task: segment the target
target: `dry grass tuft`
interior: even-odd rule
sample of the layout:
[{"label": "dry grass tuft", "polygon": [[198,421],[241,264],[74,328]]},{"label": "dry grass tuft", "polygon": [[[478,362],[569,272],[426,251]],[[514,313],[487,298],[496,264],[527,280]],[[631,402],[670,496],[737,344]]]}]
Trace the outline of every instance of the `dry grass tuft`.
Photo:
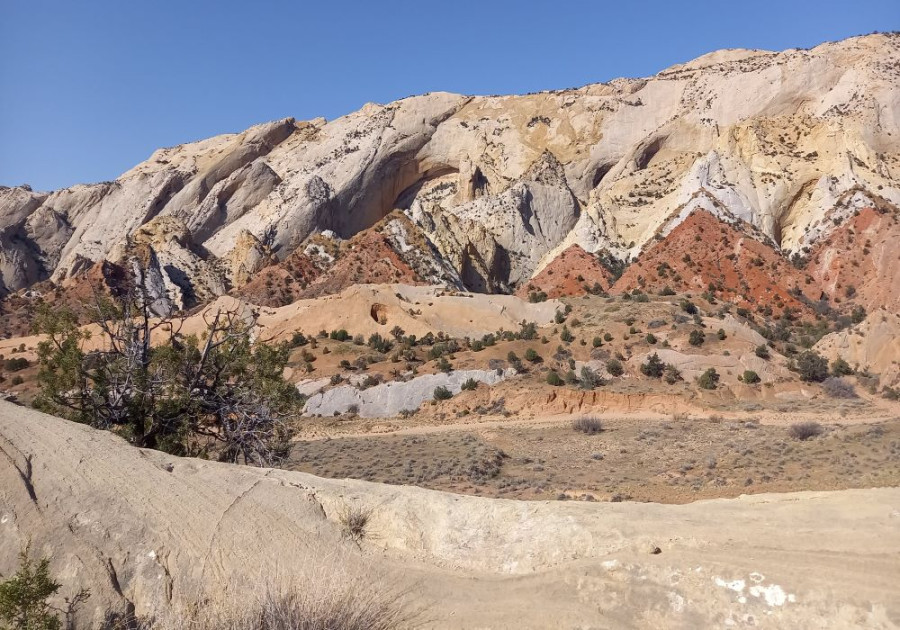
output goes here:
[{"label": "dry grass tuft", "polygon": [[574,430],[585,434],[592,435],[602,432],[603,428],[601,420],[594,417],[582,417],[575,420],[572,425]]},{"label": "dry grass tuft", "polygon": [[804,422],[800,423],[796,423],[791,425],[788,431],[789,435],[793,438],[803,441],[816,437],[822,434],[824,431],[823,427],[818,422]]}]

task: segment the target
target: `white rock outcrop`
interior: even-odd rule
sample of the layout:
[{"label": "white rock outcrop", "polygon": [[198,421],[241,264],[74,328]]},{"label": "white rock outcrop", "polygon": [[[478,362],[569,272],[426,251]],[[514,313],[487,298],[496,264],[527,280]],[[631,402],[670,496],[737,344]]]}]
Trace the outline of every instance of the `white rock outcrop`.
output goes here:
[{"label": "white rock outcrop", "polygon": [[[469,97],[437,92],[382,105],[370,104],[335,121],[286,119],[160,151],[113,182],[77,186],[47,194],[20,188],[0,188],[0,293],[15,290],[45,278],[61,279],[108,255],[116,245],[159,216],[181,221],[209,261],[224,260],[222,281],[193,280],[195,271],[187,261],[173,260],[171,275],[186,275],[203,291],[214,294],[248,277],[263,250],[283,259],[314,232],[332,230],[343,239],[372,226],[395,208],[407,213],[455,273],[438,273],[452,283],[457,274],[469,289],[495,291],[521,283],[564,248],[577,243],[591,253],[603,248],[620,257],[636,254],[665,225],[699,205],[751,222],[762,236],[786,251],[798,251],[822,237],[841,216],[877,197],[900,205],[897,175],[900,170],[900,34],[875,34],[821,45],[809,50],[716,52],[643,79],[622,79],[581,88],[516,96]],[[259,241],[261,250],[247,249],[248,235]]]},{"label": "white rock outcrop", "polygon": [[517,373],[513,368],[493,370],[463,370],[418,376],[406,381],[393,381],[362,389],[349,385],[342,385],[311,395],[304,408],[303,414],[307,416],[329,416],[354,411],[362,417],[394,417],[405,411],[415,411],[425,402],[433,399],[436,388],[443,387],[449,390],[454,395],[459,393],[463,384],[470,379],[489,385],[493,385]]}]

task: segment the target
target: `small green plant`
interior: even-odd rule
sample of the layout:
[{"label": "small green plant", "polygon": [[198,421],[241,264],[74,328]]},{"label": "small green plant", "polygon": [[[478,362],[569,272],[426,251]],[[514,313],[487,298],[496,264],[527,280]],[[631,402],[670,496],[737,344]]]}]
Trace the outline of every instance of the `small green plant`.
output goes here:
[{"label": "small green plant", "polygon": [[705,341],[705,334],[700,330],[692,330],[689,336],[689,341],[690,345],[697,347],[701,346]]},{"label": "small green plant", "polygon": [[601,338],[599,336],[595,336],[592,341],[592,346],[595,348],[601,347],[603,343]]},{"label": "small green plant", "polygon": [[720,328],[717,332],[717,339],[720,340],[725,340],[727,337],[726,333],[724,329]]},{"label": "small green plant", "polygon": [[802,353],[797,359],[796,366],[802,380],[808,382],[823,382],[828,376],[828,363],[826,359],[812,350],[809,350]]},{"label": "small green plant", "polygon": [[665,366],[661,359],[659,357],[655,352],[647,358],[646,362],[640,366],[641,373],[646,376],[653,378],[660,378],[663,374]]},{"label": "small green plant", "polygon": [[760,358],[767,360],[771,357],[770,352],[768,346],[764,344],[760,344],[762,345],[757,346],[755,350],[755,355]]},{"label": "small green plant", "polygon": [[447,358],[442,356],[437,363],[437,367],[440,372],[448,373],[452,371],[452,366],[450,362],[449,362]]},{"label": "small green plant", "polygon": [[[60,630],[62,626],[56,610],[47,601],[59,591],[61,584],[55,581],[49,572],[49,559],[45,558],[35,561],[29,557],[29,550],[27,546],[19,555],[20,565],[16,575],[0,583],[0,626],[6,630]],[[82,590],[71,599],[66,599],[67,610],[63,611],[69,618],[78,606],[88,598],[90,594],[88,590]]]},{"label": "small green plant", "polygon": [[329,335],[331,339],[343,342],[351,338],[350,334],[344,329],[337,330],[332,330]]},{"label": "small green plant", "polygon": [[532,363],[537,363],[541,362],[541,358],[537,351],[532,348],[528,348],[525,353],[525,359]]},{"label": "small green plant", "polygon": [[694,315],[698,313],[697,306],[685,298],[682,298],[679,303],[681,310],[690,315]]},{"label": "small green plant", "polygon": [[655,345],[658,341],[656,337],[653,333],[647,333],[645,339],[648,344]]},{"label": "small green plant", "polygon": [[605,342],[610,342],[613,340],[613,336],[608,332],[606,333],[605,333],[603,338]]},{"label": "small green plant", "polygon": [[562,330],[560,334],[560,338],[563,342],[568,343],[572,342],[574,339],[574,335],[570,331],[567,326],[563,325]]},{"label": "small green plant", "polygon": [[831,374],[837,377],[853,374],[854,371],[850,365],[842,358],[839,357],[833,361],[831,365]]},{"label": "small green plant", "polygon": [[706,370],[698,379],[698,384],[702,389],[713,390],[717,388],[720,378],[720,376],[715,369],[711,367]]},{"label": "small green plant", "polygon": [[624,369],[621,362],[616,359],[609,359],[606,364],[606,369],[609,374],[614,377],[619,377],[624,373]]},{"label": "small green plant", "polygon": [[469,378],[461,385],[461,389],[467,391],[471,391],[476,389],[478,384],[477,380],[473,378]]},{"label": "small green plant", "polygon": [[563,385],[563,380],[555,370],[551,370],[547,375],[546,380],[547,384],[555,387]]},{"label": "small green plant", "polygon": [[679,381],[683,380],[680,372],[677,367],[671,364],[666,364],[664,370],[663,374],[663,378],[667,384],[674,384]]},{"label": "small green plant", "polygon": [[759,376],[755,371],[751,370],[744,370],[741,380],[747,384],[755,384],[760,382],[761,380]]},{"label": "small green plant", "polygon": [[447,387],[443,386],[439,386],[435,388],[433,393],[433,397],[435,401],[443,401],[452,398],[453,394]]}]

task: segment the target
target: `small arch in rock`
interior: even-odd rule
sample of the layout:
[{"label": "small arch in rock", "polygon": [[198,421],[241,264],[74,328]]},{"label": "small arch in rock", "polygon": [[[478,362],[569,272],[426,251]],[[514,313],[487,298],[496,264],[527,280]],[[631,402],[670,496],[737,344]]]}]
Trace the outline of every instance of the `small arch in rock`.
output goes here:
[{"label": "small arch in rock", "polygon": [[381,325],[387,325],[387,310],[384,304],[375,303],[371,307],[370,311],[370,315],[374,321]]}]

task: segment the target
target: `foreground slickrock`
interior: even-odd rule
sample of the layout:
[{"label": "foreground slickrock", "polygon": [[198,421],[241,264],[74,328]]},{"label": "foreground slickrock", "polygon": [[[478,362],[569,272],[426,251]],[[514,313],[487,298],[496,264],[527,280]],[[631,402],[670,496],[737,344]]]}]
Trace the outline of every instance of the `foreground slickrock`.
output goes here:
[{"label": "foreground slickrock", "polygon": [[[33,551],[47,554],[67,593],[85,585],[93,594],[82,614],[85,621],[98,618],[104,609],[132,607],[141,616],[188,603],[198,588],[216,589],[242,575],[308,575],[311,564],[372,575],[372,588],[394,583],[411,584],[414,601],[425,608],[429,625],[443,628],[772,627],[889,628],[900,624],[897,578],[900,573],[900,488],[759,496],[676,505],[620,503],[520,502],[466,497],[414,488],[322,479],[298,473],[226,465],[133,449],[113,435],[0,402],[0,571],[7,576],[14,570],[18,549],[31,539]],[[372,510],[371,521],[359,546],[342,536],[341,513],[354,506]]]}]

